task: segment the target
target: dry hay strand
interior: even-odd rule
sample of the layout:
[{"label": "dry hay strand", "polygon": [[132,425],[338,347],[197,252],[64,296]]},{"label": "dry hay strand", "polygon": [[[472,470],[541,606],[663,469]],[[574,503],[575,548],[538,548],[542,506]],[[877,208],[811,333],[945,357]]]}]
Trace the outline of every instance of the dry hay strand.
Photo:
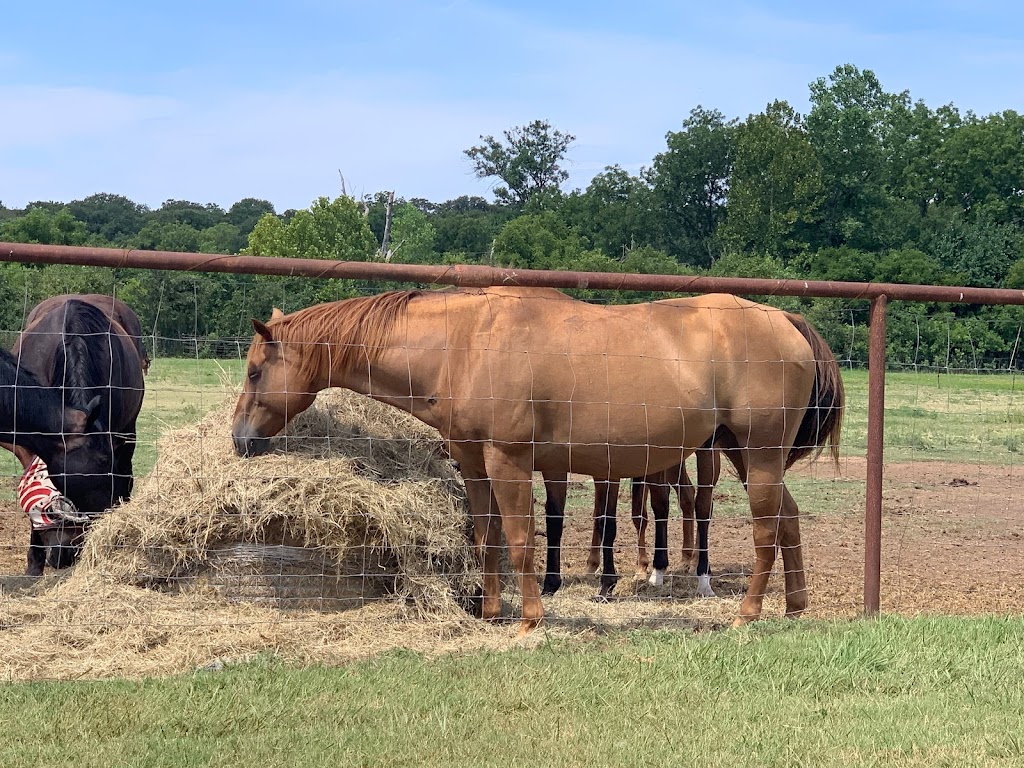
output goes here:
[{"label": "dry hay strand", "polygon": [[230,439],[231,404],[225,404],[195,426],[171,431],[158,441],[159,461],[131,499],[92,526],[79,568],[121,583],[176,588],[208,581],[241,599],[279,596],[289,607],[358,605],[364,600],[394,594],[425,615],[461,610],[457,604],[480,583],[468,539],[468,519],[464,489],[451,461],[442,453],[440,435],[406,413],[350,392],[332,390],[294,420],[268,455],[245,459],[234,456]]},{"label": "dry hay strand", "polygon": [[212,669],[269,654],[291,664],[340,664],[360,660],[399,647],[430,655],[480,650],[499,650],[515,646],[507,627],[489,625],[463,613],[441,618],[415,618],[397,601],[381,601],[350,611],[282,610],[251,603],[228,602],[216,592],[198,587],[175,594],[110,582],[100,576],[79,571],[67,578],[51,577],[30,595],[0,596],[0,654],[3,680],[134,678],[170,675],[198,669]]}]

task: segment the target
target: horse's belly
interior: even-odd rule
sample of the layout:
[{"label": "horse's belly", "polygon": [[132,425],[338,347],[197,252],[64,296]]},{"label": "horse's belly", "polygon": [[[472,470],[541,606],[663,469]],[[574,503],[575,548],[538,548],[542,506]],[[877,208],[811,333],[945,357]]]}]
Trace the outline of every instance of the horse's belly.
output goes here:
[{"label": "horse's belly", "polygon": [[539,443],[534,446],[534,469],[540,471],[573,473],[602,478],[640,477],[678,465],[693,450],[680,447],[661,447],[641,445],[583,444],[547,444]]}]

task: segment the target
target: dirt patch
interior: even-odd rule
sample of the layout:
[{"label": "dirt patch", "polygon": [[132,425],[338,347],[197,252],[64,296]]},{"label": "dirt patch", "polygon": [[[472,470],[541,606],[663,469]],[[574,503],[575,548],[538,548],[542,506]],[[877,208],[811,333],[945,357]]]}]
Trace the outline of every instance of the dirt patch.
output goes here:
[{"label": "dirt patch", "polygon": [[[881,599],[883,611],[908,615],[923,613],[970,615],[1019,612],[1024,590],[1024,467],[938,462],[886,464],[884,497]],[[616,562],[619,573],[625,576],[615,590],[625,601],[664,598],[663,602],[691,601],[688,616],[713,620],[720,614],[718,601],[737,604],[743,595],[754,556],[750,520],[736,517],[713,521],[710,539],[713,586],[721,601],[693,600],[695,583],[689,568],[681,567],[679,544],[682,539],[682,524],[676,512],[670,522],[670,585],[657,589],[632,579],[636,563],[636,537],[627,515],[628,499],[624,490],[620,502]],[[820,618],[841,618],[859,616],[863,606],[864,540],[864,489],[843,514],[802,515],[801,528],[810,597],[810,615]],[[583,571],[590,545],[589,512],[583,510],[568,524],[563,558],[566,572],[575,577]],[[773,576],[765,611],[782,613],[784,592],[780,571]],[[840,480],[865,478],[866,467],[864,459],[844,459]],[[826,487],[812,486],[817,493],[827,493],[826,473],[820,464],[815,468],[800,466],[790,471],[799,476],[814,476]],[[595,577],[573,578],[569,589],[579,591],[578,582],[594,593]],[[653,527],[648,532],[648,547],[653,545]],[[794,492],[798,504],[807,502]]]}]

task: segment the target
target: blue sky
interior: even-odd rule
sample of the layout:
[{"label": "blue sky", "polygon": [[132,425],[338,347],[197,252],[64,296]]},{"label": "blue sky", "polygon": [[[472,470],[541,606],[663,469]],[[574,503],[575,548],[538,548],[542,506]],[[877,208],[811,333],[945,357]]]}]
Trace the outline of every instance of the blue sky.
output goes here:
[{"label": "blue sky", "polygon": [[665,147],[665,138],[696,105],[717,108],[727,116],[744,118],[778,97],[806,113],[809,83],[847,62],[876,73],[887,91],[904,91],[934,107],[950,102],[982,114],[1024,107],[1024,7],[1011,2],[936,0],[929,2],[670,2],[407,0],[251,2],[52,2],[6,4],[0,21],[0,201],[13,208],[38,199],[68,201],[99,192],[117,193],[154,207],[171,198],[228,205],[248,195],[268,199],[280,210],[306,207],[319,195],[337,196],[341,170],[351,195],[394,189],[398,195],[440,201],[464,194],[489,195],[490,182],[474,178],[464,151],[485,135],[541,118],[578,138],[568,155],[569,188],[584,187],[594,174],[614,163],[635,173]]}]

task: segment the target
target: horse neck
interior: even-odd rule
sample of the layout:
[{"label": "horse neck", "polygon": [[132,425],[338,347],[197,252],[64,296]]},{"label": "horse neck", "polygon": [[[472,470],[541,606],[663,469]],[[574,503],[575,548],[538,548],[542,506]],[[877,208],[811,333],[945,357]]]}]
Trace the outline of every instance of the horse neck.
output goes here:
[{"label": "horse neck", "polygon": [[423,320],[423,316],[433,311],[429,297],[419,297],[399,315],[388,333],[369,342],[354,335],[351,325],[324,326],[316,339],[308,338],[302,341],[318,344],[320,359],[320,378],[313,384],[317,391],[330,387],[343,387],[419,415],[420,405],[416,400],[435,396],[441,384],[445,362],[443,354],[437,354],[443,347],[443,339],[436,339],[434,329],[445,325]]},{"label": "horse neck", "polygon": [[94,349],[90,349],[87,337],[79,335],[69,335],[63,338],[55,357],[52,382],[54,386],[63,388],[70,405],[82,407],[102,388],[109,383],[103,371],[111,371],[111,359],[107,343],[95,344]]}]

